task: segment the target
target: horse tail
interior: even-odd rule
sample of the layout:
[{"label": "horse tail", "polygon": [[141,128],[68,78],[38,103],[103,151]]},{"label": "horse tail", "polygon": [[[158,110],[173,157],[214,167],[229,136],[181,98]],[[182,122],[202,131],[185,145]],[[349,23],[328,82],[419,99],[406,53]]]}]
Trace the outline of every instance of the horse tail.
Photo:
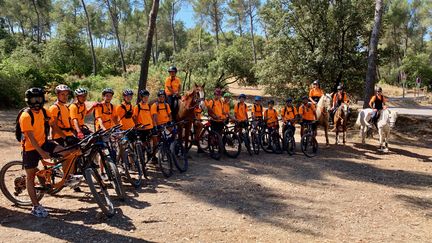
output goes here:
[{"label": "horse tail", "polygon": [[355,125],[357,126],[355,127],[360,127],[361,125],[361,120],[362,112],[361,110],[358,114],[358,115]]}]

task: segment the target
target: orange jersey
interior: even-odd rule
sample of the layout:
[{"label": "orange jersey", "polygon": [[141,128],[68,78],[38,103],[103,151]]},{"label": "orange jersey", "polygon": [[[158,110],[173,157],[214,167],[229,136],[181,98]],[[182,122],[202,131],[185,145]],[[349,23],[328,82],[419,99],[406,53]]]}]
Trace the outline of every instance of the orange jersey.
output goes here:
[{"label": "orange jersey", "polygon": [[316,120],[315,110],[317,109],[315,107],[312,103],[310,107],[307,107],[303,104],[302,104],[299,109],[299,113],[302,117],[303,119],[308,120]]},{"label": "orange jersey", "polygon": [[292,106],[288,107],[289,106],[286,106],[281,109],[281,116],[286,120],[291,120],[295,118],[298,113],[296,107]]},{"label": "orange jersey", "polygon": [[209,100],[211,101],[207,102],[207,107],[213,111],[213,114],[219,117],[221,117],[221,121],[222,120],[225,118],[224,109],[223,110],[224,105],[222,100]]},{"label": "orange jersey", "polygon": [[267,109],[264,113],[264,117],[267,121],[267,125],[276,125],[278,121],[278,114],[276,110],[276,109],[272,108],[274,109]]},{"label": "orange jersey", "polygon": [[[54,121],[56,117],[58,118],[57,123],[56,125],[59,127],[66,136],[73,136],[72,128],[69,109],[66,105],[59,102],[57,102],[53,105],[49,108],[49,109],[51,116],[52,121]],[[57,133],[53,133],[53,135],[52,139],[62,138],[61,137],[61,135]]]},{"label": "orange jersey", "polygon": [[338,101],[341,101],[341,103],[348,103],[348,98],[346,93],[344,91],[342,94],[336,93],[333,97],[333,103],[334,105],[338,103]]},{"label": "orange jersey", "polygon": [[[166,95],[173,95],[174,92],[177,93],[180,91],[181,83],[180,79],[178,77],[174,77],[172,80],[171,76],[170,76],[166,78],[165,83],[165,91]],[[170,87],[171,89],[171,90],[169,89]]]},{"label": "orange jersey", "polygon": [[[85,117],[87,113],[87,110],[85,104],[79,104],[78,102],[74,102],[76,103],[72,103],[69,107],[70,115],[70,117],[72,121],[76,119],[78,121],[78,125],[81,126],[83,126],[85,122]],[[71,126],[73,124],[72,122]]]},{"label": "orange jersey", "polygon": [[155,102],[151,107],[151,115],[157,115],[156,117],[157,121],[157,125],[160,125],[165,124],[171,121],[170,116],[171,112],[170,105],[169,107],[168,103],[163,103]]},{"label": "orange jersey", "polygon": [[138,124],[136,125],[142,125],[146,126],[143,128],[146,130],[151,129],[154,127],[151,113],[151,108],[149,104],[145,103],[145,104],[141,102],[136,106],[134,108],[133,115],[135,118]]},{"label": "orange jersey", "polygon": [[261,105],[253,104],[252,109],[252,114],[254,114],[255,118],[262,118],[263,116],[263,106]]},{"label": "orange jersey", "polygon": [[98,119],[99,118],[101,118],[104,126],[107,130],[108,129],[114,126],[115,124],[114,120],[115,114],[114,106],[110,103],[102,103],[95,108],[95,114],[96,130],[98,130],[100,129],[100,125]]},{"label": "orange jersey", "polygon": [[195,118],[200,120],[201,118],[202,120],[202,114],[203,110],[198,106],[194,108],[194,110]]},{"label": "orange jersey", "polygon": [[240,102],[235,105],[234,110],[235,118],[239,121],[245,121],[247,120],[247,116],[248,108],[246,104],[245,103],[241,104]]},{"label": "orange jersey", "polygon": [[323,91],[319,88],[314,88],[310,89],[309,93],[309,97],[320,97],[324,95]]},{"label": "orange jersey", "polygon": [[117,106],[115,109],[115,113],[118,118],[119,123],[123,126],[120,128],[123,130],[127,130],[134,127],[135,125],[135,123],[132,117],[133,117],[133,105],[131,104],[126,104],[124,101],[122,104]]},{"label": "orange jersey", "polygon": [[[22,142],[25,151],[30,151],[35,150],[29,139],[25,134],[27,132],[33,132],[34,137],[38,145],[40,146],[44,144],[46,140],[45,127],[45,117],[42,110],[38,111],[40,112],[35,112],[31,110],[28,112],[32,112],[34,118],[34,122],[32,126],[31,121],[31,117],[29,113],[25,112],[22,113],[20,117],[19,122],[21,130],[24,135],[24,138]],[[47,114],[47,116],[51,116],[49,110],[46,110]]]}]

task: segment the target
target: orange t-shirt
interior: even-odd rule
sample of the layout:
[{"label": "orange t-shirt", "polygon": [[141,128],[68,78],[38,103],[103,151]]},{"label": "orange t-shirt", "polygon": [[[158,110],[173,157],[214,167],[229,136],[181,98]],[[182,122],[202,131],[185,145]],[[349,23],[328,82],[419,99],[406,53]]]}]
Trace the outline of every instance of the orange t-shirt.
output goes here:
[{"label": "orange t-shirt", "polygon": [[[75,119],[78,121],[78,125],[82,127],[85,123],[85,117],[87,113],[87,112],[85,104],[80,104],[76,102],[74,103],[73,103],[69,106],[70,116],[70,117],[72,121]],[[73,124],[72,122],[71,126]]]},{"label": "orange t-shirt", "polygon": [[[49,108],[49,109],[51,116],[52,121],[54,121],[57,116],[58,118],[57,125],[62,131],[66,136],[73,136],[72,127],[70,117],[70,113],[69,109],[66,105],[59,102],[57,102],[53,105]],[[60,134],[56,133],[53,132],[52,140],[53,139],[61,138]]]},{"label": "orange t-shirt", "polygon": [[303,116],[301,117],[306,120],[310,120],[311,121],[316,120],[315,110],[316,110],[315,106],[312,104],[311,103],[311,107],[307,107],[303,104],[302,104],[299,109],[299,114]]},{"label": "orange t-shirt", "polygon": [[278,121],[278,114],[276,110],[276,109],[272,108],[274,109],[267,109],[264,113],[264,117],[267,121],[267,125],[276,125]]},{"label": "orange t-shirt", "polygon": [[153,128],[154,127],[151,113],[151,108],[149,104],[145,104],[141,102],[136,106],[134,107],[133,114],[135,118],[137,121],[138,125],[145,125],[144,130],[148,130]]},{"label": "orange t-shirt", "polygon": [[[24,151],[30,151],[35,150],[35,149],[28,138],[25,134],[27,132],[33,132],[35,138],[39,146],[41,146],[45,143],[46,139],[45,128],[45,118],[42,110],[38,111],[40,112],[29,111],[33,113],[34,121],[33,126],[31,123],[31,117],[28,112],[23,112],[20,117],[19,122],[21,129],[22,133],[24,134],[24,138],[22,142],[24,149]],[[49,110],[46,110],[47,114],[47,116],[51,116]]]},{"label": "orange t-shirt", "polygon": [[247,120],[247,116],[248,108],[246,104],[245,103],[241,104],[240,102],[235,105],[234,110],[235,118],[240,121],[245,121]]},{"label": "orange t-shirt", "polygon": [[295,117],[298,113],[296,107],[292,106],[291,107],[285,106],[281,109],[281,114],[285,120],[291,120],[295,118]]},{"label": "orange t-shirt", "polygon": [[115,115],[115,113],[114,106],[110,103],[101,103],[103,104],[97,106],[95,109],[95,114],[96,130],[98,130],[100,129],[100,125],[98,119],[99,118],[101,118],[104,126],[107,129],[109,129],[115,125],[114,119]]},{"label": "orange t-shirt", "polygon": [[343,103],[348,103],[348,98],[346,93],[344,91],[342,94],[336,93],[333,97],[333,104],[335,104],[339,101],[337,100],[342,100]]},{"label": "orange t-shirt", "polygon": [[262,118],[263,116],[263,107],[264,106],[260,105],[253,104],[252,111],[252,112],[255,116],[255,118]]},{"label": "orange t-shirt", "polygon": [[[218,116],[221,117],[222,120],[225,118],[224,109],[223,110],[224,105],[222,100],[209,100],[211,101],[207,102],[207,107],[210,109],[212,109],[213,113]],[[221,120],[217,120],[220,121],[222,121]]]},{"label": "orange t-shirt", "polygon": [[309,97],[320,97],[324,95],[323,91],[319,88],[314,88],[310,89],[309,93]]},{"label": "orange t-shirt", "polygon": [[127,130],[134,127],[135,125],[135,123],[132,117],[133,117],[133,105],[131,104],[127,104],[124,102],[120,105],[116,106],[115,111],[115,113],[118,118],[119,123],[122,125],[121,130]]},{"label": "orange t-shirt", "polygon": [[180,79],[177,77],[176,76],[173,80],[170,75],[169,77],[166,78],[165,83],[165,91],[166,95],[171,95],[174,93],[169,90],[169,86],[174,92],[179,92],[181,84],[181,83]]},{"label": "orange t-shirt", "polygon": [[166,123],[170,122],[170,117],[171,111],[170,106],[166,103],[161,103],[155,102],[151,107],[151,115],[157,115],[157,125],[165,124]]},{"label": "orange t-shirt", "polygon": [[202,120],[202,114],[203,110],[198,106],[194,109],[195,118],[200,120],[201,118]]}]

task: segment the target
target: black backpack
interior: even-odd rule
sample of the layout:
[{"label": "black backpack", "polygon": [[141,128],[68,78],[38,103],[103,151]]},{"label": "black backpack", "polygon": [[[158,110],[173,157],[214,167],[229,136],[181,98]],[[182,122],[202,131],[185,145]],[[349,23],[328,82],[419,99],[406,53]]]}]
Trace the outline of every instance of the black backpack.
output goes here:
[{"label": "black backpack", "polygon": [[[22,114],[23,113],[25,112],[29,114],[31,119],[31,124],[33,127],[34,123],[34,116],[30,109],[30,108],[27,107],[20,110],[18,115],[16,119],[15,136],[17,141],[19,142],[23,141],[24,137],[21,129],[19,121]],[[47,112],[44,107],[42,110],[44,117],[44,123],[45,133],[45,137],[48,137],[50,129],[50,127],[49,122],[50,118],[47,114]]]},{"label": "black backpack", "polygon": [[124,118],[128,119],[132,118],[133,114],[133,109],[132,105],[131,105],[129,110],[127,110],[125,105],[123,104],[121,104],[122,109],[125,111],[125,115],[121,118],[119,119],[122,120]]}]

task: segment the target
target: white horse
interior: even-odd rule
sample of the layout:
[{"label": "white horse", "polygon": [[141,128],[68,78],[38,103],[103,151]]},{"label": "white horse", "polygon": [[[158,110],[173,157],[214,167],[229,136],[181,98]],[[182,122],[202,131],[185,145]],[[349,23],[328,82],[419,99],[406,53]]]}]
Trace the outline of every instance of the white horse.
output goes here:
[{"label": "white horse", "polygon": [[[380,111],[380,112],[377,124],[379,136],[380,146],[378,150],[382,152],[388,152],[388,141],[390,134],[390,129],[394,127],[397,117],[397,112],[395,111],[392,112],[390,109],[384,109]],[[360,111],[356,123],[356,125],[360,126],[360,134],[362,139],[362,143],[365,143],[365,134],[367,130],[371,128],[371,124],[369,122],[373,109],[365,109]]]},{"label": "white horse", "polygon": [[316,106],[316,117],[318,121],[318,125],[322,126],[324,129],[326,141],[326,145],[328,146],[329,144],[328,134],[329,126],[329,111],[331,107],[331,96],[330,94],[326,94],[321,97]]}]

